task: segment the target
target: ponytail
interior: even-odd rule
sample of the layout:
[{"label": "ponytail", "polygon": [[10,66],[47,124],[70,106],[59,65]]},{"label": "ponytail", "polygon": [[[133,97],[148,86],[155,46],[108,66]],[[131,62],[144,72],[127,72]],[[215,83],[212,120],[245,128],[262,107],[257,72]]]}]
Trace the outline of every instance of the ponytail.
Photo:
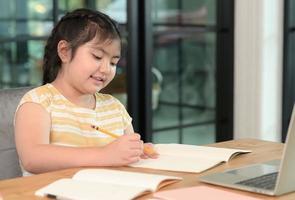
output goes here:
[{"label": "ponytail", "polygon": [[61,67],[61,61],[58,55],[57,48],[57,38],[55,38],[58,27],[57,25],[52,31],[51,35],[48,39],[45,48],[43,60],[43,84],[50,83],[55,80],[56,77]]}]

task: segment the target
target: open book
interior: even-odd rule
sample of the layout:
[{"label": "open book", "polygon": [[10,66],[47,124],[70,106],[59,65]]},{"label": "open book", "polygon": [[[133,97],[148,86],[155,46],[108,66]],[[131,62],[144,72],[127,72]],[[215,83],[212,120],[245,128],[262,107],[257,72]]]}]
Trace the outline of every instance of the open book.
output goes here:
[{"label": "open book", "polygon": [[211,168],[223,162],[226,162],[238,154],[252,152],[248,150],[222,148],[202,146],[193,145],[177,144],[155,144],[154,146],[156,151],[161,155],[156,159],[143,159],[136,163],[129,165],[135,167],[150,168],[164,170],[199,173],[206,170]]},{"label": "open book", "polygon": [[60,179],[36,191],[34,195],[40,196],[44,196],[53,197],[59,199],[89,199],[87,200],[96,199],[104,199],[113,200],[118,199],[123,200],[132,199],[150,192],[154,192],[160,188],[166,185],[182,180],[183,179],[179,177],[150,174],[131,172],[121,171],[117,170],[97,169],[85,169],[78,172],[71,178],[64,179]]}]

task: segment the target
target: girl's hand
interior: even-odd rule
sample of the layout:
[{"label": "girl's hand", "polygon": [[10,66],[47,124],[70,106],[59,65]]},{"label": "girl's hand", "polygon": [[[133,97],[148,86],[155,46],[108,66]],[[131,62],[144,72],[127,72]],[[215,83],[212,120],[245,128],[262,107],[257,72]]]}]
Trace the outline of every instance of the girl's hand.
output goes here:
[{"label": "girl's hand", "polygon": [[154,159],[158,157],[159,155],[155,150],[153,144],[151,143],[144,143],[143,146],[144,150],[143,151],[143,155],[142,153],[141,158],[145,159],[150,158],[154,158]]},{"label": "girl's hand", "polygon": [[140,140],[140,135],[135,133],[136,134],[125,134],[121,136],[117,139],[104,147],[106,156],[107,158],[107,163],[109,163],[109,165],[114,166],[126,165],[140,161],[140,157],[143,153],[143,142],[144,141]]}]

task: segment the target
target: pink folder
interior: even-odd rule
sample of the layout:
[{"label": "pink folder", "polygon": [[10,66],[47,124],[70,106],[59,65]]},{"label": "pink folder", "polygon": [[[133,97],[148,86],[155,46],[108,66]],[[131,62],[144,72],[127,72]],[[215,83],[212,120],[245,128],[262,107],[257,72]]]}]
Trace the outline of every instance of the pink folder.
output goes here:
[{"label": "pink folder", "polygon": [[240,194],[228,191],[207,186],[195,186],[193,187],[183,188],[164,191],[155,193],[153,196],[155,199],[168,200],[194,200],[198,199],[207,200],[217,200],[215,199],[222,200],[262,200],[257,198],[247,196]]}]

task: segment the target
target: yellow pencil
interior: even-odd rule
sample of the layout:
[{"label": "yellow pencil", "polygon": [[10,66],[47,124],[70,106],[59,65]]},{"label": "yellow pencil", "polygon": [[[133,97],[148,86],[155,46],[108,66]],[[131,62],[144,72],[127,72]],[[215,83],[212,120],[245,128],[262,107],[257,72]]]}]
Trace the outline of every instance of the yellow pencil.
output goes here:
[{"label": "yellow pencil", "polygon": [[92,128],[96,129],[96,130],[101,132],[114,138],[118,138],[119,136],[109,131],[97,126],[92,125]]},{"label": "yellow pencil", "polygon": [[[98,131],[99,131],[114,138],[118,138],[119,136],[109,131],[97,126],[92,125],[91,127]],[[156,153],[153,148],[148,146],[144,146],[144,150],[145,154],[151,155],[156,154]]]}]

